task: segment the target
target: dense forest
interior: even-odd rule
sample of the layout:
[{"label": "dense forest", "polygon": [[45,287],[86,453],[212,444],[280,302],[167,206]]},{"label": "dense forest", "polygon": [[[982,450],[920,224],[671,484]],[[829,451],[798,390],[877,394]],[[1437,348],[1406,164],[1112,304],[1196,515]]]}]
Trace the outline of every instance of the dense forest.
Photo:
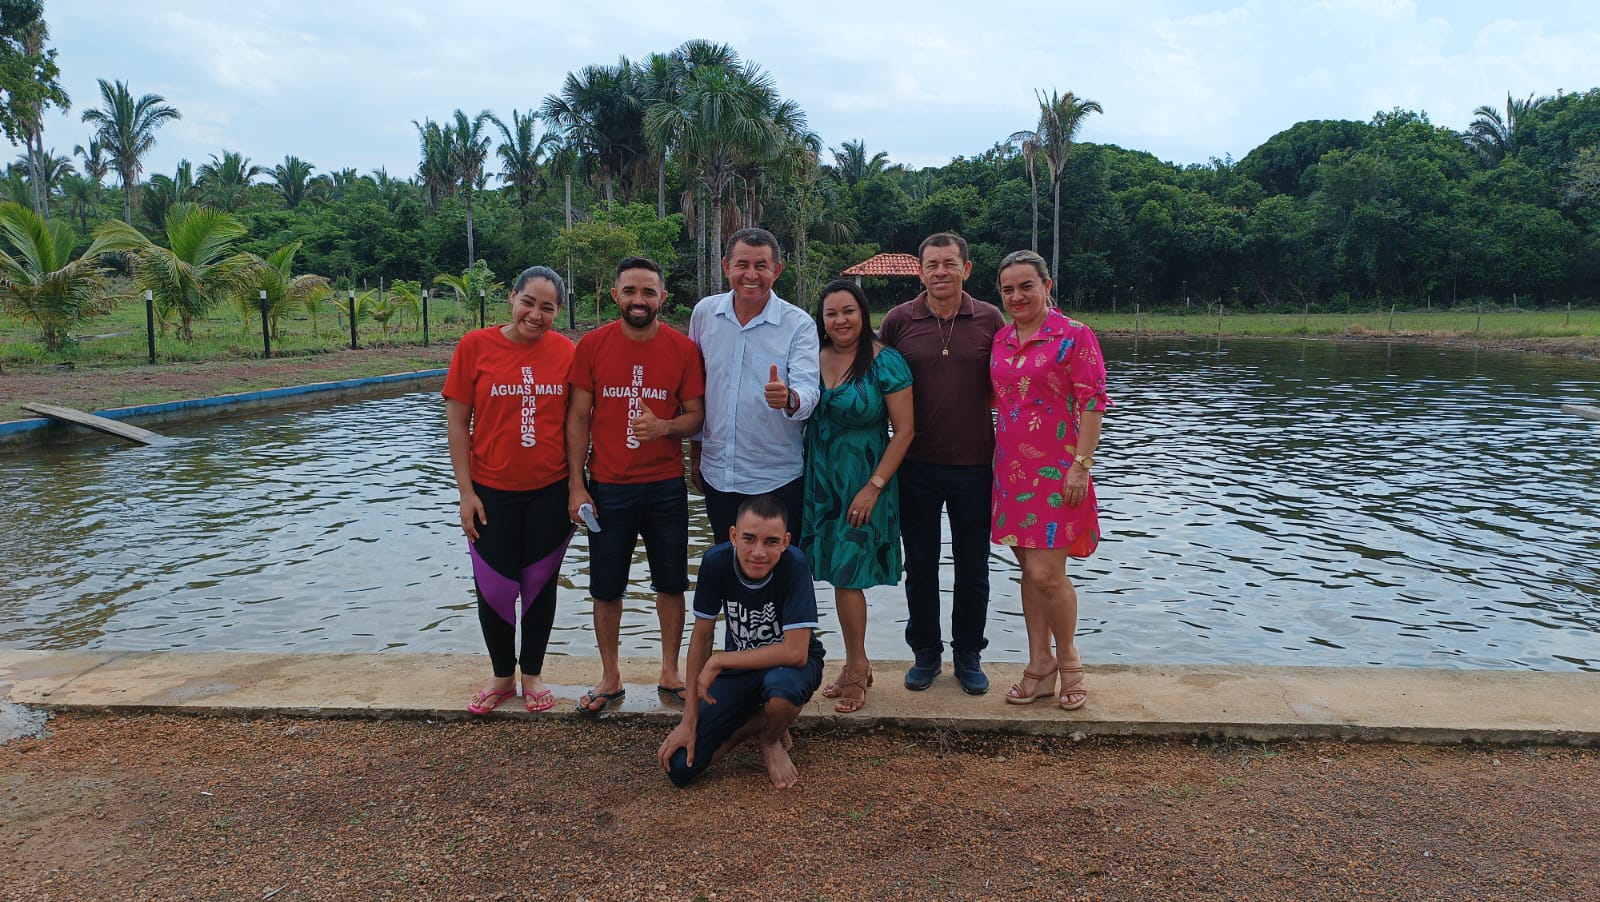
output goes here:
[{"label": "dense forest", "polygon": [[[1600,272],[1600,88],[1488,104],[1460,131],[1430,122],[1425,112],[1381,110],[1368,121],[1304,121],[1289,126],[1243,157],[1180,167],[1140,151],[1080,140],[1100,104],[1052,89],[1037,94],[1039,117],[1010,135],[974,136],[989,149],[938,167],[911,169],[856,140],[830,144],[809,129],[804,110],[781,94],[768,72],[727,46],[698,40],[645,58],[584,67],[523,110],[417,117],[418,167],[413,173],[366,172],[291,156],[269,163],[228,148],[168,173],[146,174],[142,167],[164,124],[181,116],[182,99],[139,93],[121,81],[101,80],[99,97],[82,108],[83,134],[48,141],[41,128],[45,109],[69,107],[37,0],[0,0],[0,126],[21,152],[0,181],[0,200],[12,200],[0,229],[16,249],[24,208],[60,231],[62,263],[91,249],[126,251],[106,259],[125,269],[151,253],[196,251],[174,220],[210,207],[229,255],[321,276],[335,289],[392,283],[443,290],[497,285],[535,261],[570,271],[581,310],[625,253],[646,252],[666,263],[676,303],[721,289],[719,244],[736,227],[761,224],[781,237],[788,258],[779,293],[806,302],[825,279],[879,251],[913,252],[924,234],[949,229],[971,241],[976,293],[985,294],[1003,253],[1033,246],[1055,263],[1058,295],[1071,308],[1170,307],[1221,301],[1233,308],[1337,311],[1380,304],[1447,306],[1485,300],[1497,306],[1595,303]],[[908,297],[913,282],[867,280],[875,306]]]}]

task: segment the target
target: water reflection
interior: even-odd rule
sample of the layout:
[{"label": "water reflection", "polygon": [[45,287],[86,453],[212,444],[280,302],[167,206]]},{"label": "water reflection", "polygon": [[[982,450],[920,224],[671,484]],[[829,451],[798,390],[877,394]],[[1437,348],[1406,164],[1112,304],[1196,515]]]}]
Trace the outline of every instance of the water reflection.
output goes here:
[{"label": "water reflection", "polygon": [[[1578,360],[1369,344],[1106,339],[1114,399],[1097,469],[1106,540],[1095,557],[1070,568],[1082,596],[1083,653],[1092,662],[1386,665],[1561,670],[1600,668],[1600,494],[1595,425],[1558,414],[1561,403],[1592,403],[1600,393],[1600,366]],[[8,534],[0,555],[0,644],[29,648],[481,651],[436,394],[418,393],[317,409],[168,429],[187,440],[169,449],[88,443],[4,452],[0,489]],[[992,557],[991,660],[1019,660],[1026,654],[1015,562],[998,548]],[[553,654],[593,654],[582,535],[565,563]],[[903,598],[898,587],[870,590],[869,654],[905,658]],[[655,621],[641,549],[627,596],[622,638],[624,654],[653,654]],[[696,508],[692,557],[711,542]],[[836,624],[823,587],[825,629]]]}]

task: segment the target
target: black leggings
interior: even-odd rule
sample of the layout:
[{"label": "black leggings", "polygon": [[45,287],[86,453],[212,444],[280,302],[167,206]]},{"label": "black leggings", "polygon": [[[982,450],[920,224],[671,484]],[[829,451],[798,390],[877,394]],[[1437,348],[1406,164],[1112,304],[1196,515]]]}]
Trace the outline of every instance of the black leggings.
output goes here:
[{"label": "black leggings", "polygon": [[[567,512],[569,488],[565,479],[547,487],[529,491],[504,491],[476,483],[472,484],[482,504],[487,522],[478,524],[479,538],[472,546],[475,555],[494,572],[475,580],[479,619],[496,678],[512,677],[519,666],[524,676],[540,675],[554,619],[560,558],[573,531]],[[495,609],[508,610],[520,593],[523,607],[520,661],[515,652],[516,626]],[[529,577],[534,564],[555,553],[555,566],[541,587],[531,584]],[[496,604],[491,604],[485,593],[493,594]]]}]

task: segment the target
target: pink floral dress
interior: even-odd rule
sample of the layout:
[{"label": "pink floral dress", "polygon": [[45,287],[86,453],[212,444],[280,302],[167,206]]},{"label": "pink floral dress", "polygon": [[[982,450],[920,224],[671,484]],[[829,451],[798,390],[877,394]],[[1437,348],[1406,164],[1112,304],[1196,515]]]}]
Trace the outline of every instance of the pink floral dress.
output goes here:
[{"label": "pink floral dress", "polygon": [[1106,392],[1106,369],[1099,343],[1092,329],[1052,308],[1029,341],[1020,344],[1014,323],[997,332],[991,348],[991,379],[998,413],[992,499],[992,542],[1024,548],[1064,548],[1074,557],[1088,557],[1099,543],[1098,509],[1092,476],[1084,502],[1073,508],[1065,504],[1065,476],[1073,461],[1082,412],[1112,407]]}]

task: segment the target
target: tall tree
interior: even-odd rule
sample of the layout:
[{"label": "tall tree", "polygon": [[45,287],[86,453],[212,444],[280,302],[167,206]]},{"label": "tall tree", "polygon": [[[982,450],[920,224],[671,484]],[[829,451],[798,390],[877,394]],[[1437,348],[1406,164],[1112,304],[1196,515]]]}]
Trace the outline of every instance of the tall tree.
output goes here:
[{"label": "tall tree", "polygon": [[44,5],[36,0],[5,0],[0,6],[0,130],[14,143],[22,144],[32,190],[32,206],[43,217],[48,219],[48,192],[42,188],[39,166],[45,153],[42,138],[44,111],[52,105],[67,109],[71,100],[60,86],[55,50],[44,48],[50,32],[42,17]]},{"label": "tall tree", "polygon": [[1550,101],[1551,97],[1537,97],[1531,94],[1524,100],[1515,100],[1508,91],[1504,114],[1487,104],[1474,109],[1475,119],[1469,126],[1463,137],[1467,144],[1474,149],[1483,163],[1490,166],[1496,165],[1506,158],[1515,156],[1519,147],[1520,126],[1527,115]]},{"label": "tall tree", "polygon": [[634,90],[633,66],[624,56],[616,66],[590,65],[567,75],[560,92],[545,97],[541,109],[543,117],[562,132],[566,143],[574,149],[583,170],[600,180],[605,201],[615,201],[615,185],[628,173],[636,170],[636,163],[645,154],[644,109]]},{"label": "tall tree", "polygon": [[1104,112],[1097,101],[1076,97],[1070,90],[1062,96],[1053,90],[1047,98],[1041,91],[1036,95],[1040,106],[1040,118],[1037,130],[1039,151],[1046,161],[1053,199],[1053,248],[1051,262],[1052,282],[1058,278],[1060,253],[1060,186],[1075,138],[1088,114]]},{"label": "tall tree", "polygon": [[[454,168],[457,156],[453,147],[456,130],[448,125],[442,126],[430,118],[419,124],[413,119],[413,125],[419,130],[420,156],[418,175],[427,193],[429,213],[435,212],[444,198],[453,196],[459,181],[459,175]],[[334,181],[337,188],[340,182],[336,175]],[[354,178],[354,170],[349,173]]]},{"label": "tall tree", "polygon": [[274,187],[283,199],[288,209],[295,209],[306,199],[311,183],[312,173],[317,167],[293,155],[287,155],[282,163],[274,166],[271,172]]},{"label": "tall tree", "polygon": [[465,204],[467,236],[467,266],[476,263],[473,196],[482,176],[491,141],[485,125],[494,120],[488,109],[471,118],[458,108],[454,113],[451,163],[453,172],[459,180],[459,189]]},{"label": "tall tree", "polygon": [[1039,210],[1037,160],[1040,148],[1039,132],[1028,130],[1020,130],[1009,136],[1008,143],[1018,145],[1029,183],[1032,218],[1030,250],[1038,251],[1038,230]]},{"label": "tall tree", "polygon": [[556,133],[539,130],[539,113],[532,109],[525,115],[513,109],[510,128],[498,117],[490,119],[500,131],[502,140],[496,151],[502,166],[499,176],[503,182],[513,188],[517,206],[525,220],[539,190],[551,150],[560,142]]},{"label": "tall tree", "polygon": [[155,130],[170,121],[181,119],[181,112],[165,103],[165,97],[148,93],[134,99],[125,82],[100,79],[98,83],[102,97],[102,107],[83,111],[82,121],[96,126],[96,138],[118,172],[124,195],[125,223],[130,225],[135,193],[144,158],[155,145]]},{"label": "tall tree", "polygon": [[770,77],[758,65],[747,63],[740,66],[710,65],[693,69],[675,103],[653,107],[646,118],[646,132],[655,140],[668,142],[678,147],[706,193],[710,209],[711,234],[708,267],[713,291],[722,291],[721,254],[724,204],[741,160],[751,155],[771,154],[783,137],[770,115],[776,93]]},{"label": "tall tree", "polygon": [[211,155],[211,162],[203,164],[199,167],[197,184],[201,191],[202,198],[211,205],[230,213],[236,212],[247,201],[249,189],[255,178],[268,172],[266,167],[256,164],[240,153],[224,150],[220,159],[216,154]]}]

